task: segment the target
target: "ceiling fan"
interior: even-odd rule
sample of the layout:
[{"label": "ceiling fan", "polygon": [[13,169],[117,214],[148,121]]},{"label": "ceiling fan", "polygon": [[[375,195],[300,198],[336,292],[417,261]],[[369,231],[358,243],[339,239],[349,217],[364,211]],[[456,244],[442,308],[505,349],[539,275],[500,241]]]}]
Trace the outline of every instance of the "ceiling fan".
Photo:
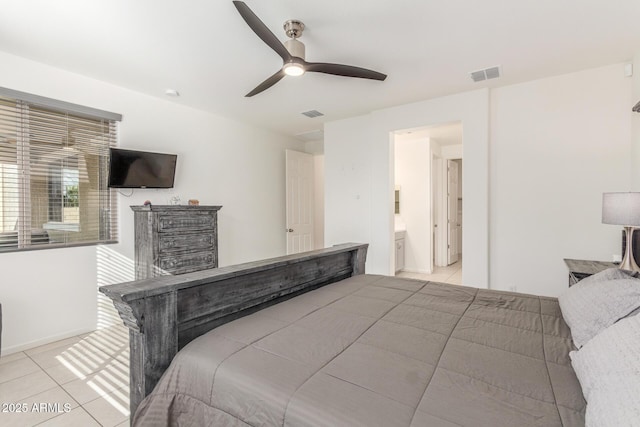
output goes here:
[{"label": "ceiling fan", "polygon": [[245,96],[251,97],[271,87],[286,75],[299,76],[307,72],[317,72],[341,76],[361,78],[384,81],[387,76],[381,73],[363,68],[341,64],[310,62],[305,61],[305,45],[296,39],[302,35],[305,26],[300,20],[289,20],[284,23],[284,29],[289,39],[283,44],[253,12],[243,1],[232,1],[242,17],[254,32],[283,59],[283,67],[277,72],[260,84]]}]

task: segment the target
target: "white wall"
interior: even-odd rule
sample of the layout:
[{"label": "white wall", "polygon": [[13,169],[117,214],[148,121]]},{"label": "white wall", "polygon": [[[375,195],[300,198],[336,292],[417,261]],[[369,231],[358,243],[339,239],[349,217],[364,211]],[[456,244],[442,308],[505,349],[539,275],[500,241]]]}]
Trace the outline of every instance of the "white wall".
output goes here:
[{"label": "white wall", "polygon": [[[631,164],[632,182],[631,191],[640,191],[640,167],[637,166],[640,165],[640,113],[635,113],[631,112],[631,121],[632,143],[630,160]],[[631,105],[633,106],[640,101],[640,51],[634,55],[632,65],[633,63],[632,90],[632,101]]]},{"label": "white wall", "polygon": [[[391,274],[390,234],[392,219],[392,171],[388,167],[389,131],[462,120],[464,137],[463,216],[464,284],[508,290],[515,285],[517,291],[556,296],[566,288],[567,274],[562,258],[575,258],[611,260],[612,254],[620,252],[620,228],[601,224],[601,192],[638,189],[637,165],[640,158],[639,115],[630,113],[630,107],[640,99],[639,66],[634,77],[636,95],[632,97],[632,79],[624,77],[624,63],[485,91],[475,91],[374,112],[365,116],[325,124],[326,175],[326,242],[357,240],[371,243],[367,267],[370,272]],[[334,200],[354,204],[354,215],[339,215]],[[341,184],[340,175],[353,180],[348,186]],[[355,203],[357,194],[366,194],[365,199]]]},{"label": "white wall", "polygon": [[463,144],[456,144],[454,145],[444,145],[441,150],[441,154],[444,159],[459,159],[463,158]]},{"label": "white wall", "polygon": [[[603,191],[629,191],[631,177],[629,157],[631,150],[630,137],[631,79],[624,77],[623,63],[496,89],[491,92],[491,174],[490,233],[491,287],[505,290],[515,286],[521,292],[556,296],[567,287],[567,272],[562,258],[612,260],[612,254],[620,253],[621,227],[601,224],[601,204]],[[474,254],[467,254],[464,263]],[[469,158],[465,150],[465,165]]]},{"label": "white wall", "polygon": [[481,90],[375,111],[370,114],[354,118],[325,123],[325,245],[348,241],[365,242],[370,244],[366,268],[369,273],[393,274],[393,198],[394,194],[391,134],[398,130],[409,129],[461,121],[464,134],[465,166],[464,189],[465,207],[463,243],[465,250],[477,255],[465,259],[463,281],[485,288],[488,284],[488,121],[489,108],[488,89]]},{"label": "white wall", "polygon": [[402,135],[397,135],[394,142],[395,152],[395,185],[401,187],[400,194],[400,212],[399,216],[406,227],[405,242],[405,264],[404,271],[422,273],[431,273],[431,192],[431,152],[429,138],[413,138]]},{"label": "white wall", "polygon": [[[345,120],[330,122],[325,127],[325,142],[324,146],[325,162],[325,246],[347,242],[370,243],[367,260],[367,273],[382,272],[370,267],[372,256],[375,256],[376,248],[371,246],[372,234],[371,226],[373,189],[372,184],[372,152],[368,147],[370,139],[368,135],[372,118],[368,115]],[[346,144],[339,144],[342,140]]]},{"label": "white wall", "polygon": [[324,244],[324,154],[315,154],[314,157],[314,241],[315,249],[320,249],[325,247]]},{"label": "white wall", "polygon": [[313,154],[314,158],[314,248],[319,249],[324,248],[324,174],[324,144],[323,140],[308,141],[304,144],[305,152]]},{"label": "white wall", "polygon": [[3,354],[55,339],[95,329],[98,315],[96,286],[115,281],[130,280],[133,276],[133,215],[129,207],[148,199],[157,204],[166,204],[171,195],[179,195],[184,203],[190,198],[198,198],[201,204],[224,205],[219,214],[219,254],[221,266],[285,254],[285,228],[284,150],[288,148],[301,150],[302,145],[291,138],[177,104],[0,52],[0,86],[124,114],[119,130],[121,147],[152,150],[179,154],[175,190],[135,190],[131,197],[119,197],[120,243],[116,245],[46,250],[0,254],[0,300],[3,310]]}]

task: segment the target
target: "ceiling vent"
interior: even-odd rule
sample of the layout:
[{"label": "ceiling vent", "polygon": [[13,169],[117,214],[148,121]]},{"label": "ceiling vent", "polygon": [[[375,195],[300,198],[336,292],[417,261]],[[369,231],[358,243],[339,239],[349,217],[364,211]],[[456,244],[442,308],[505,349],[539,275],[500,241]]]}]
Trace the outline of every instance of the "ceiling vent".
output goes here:
[{"label": "ceiling vent", "polygon": [[472,72],[469,74],[474,82],[478,82],[486,80],[491,79],[497,78],[501,76],[501,71],[500,66],[495,66],[489,68]]},{"label": "ceiling vent", "polygon": [[323,116],[324,114],[316,110],[311,110],[302,113],[300,113],[310,118],[313,118]]}]

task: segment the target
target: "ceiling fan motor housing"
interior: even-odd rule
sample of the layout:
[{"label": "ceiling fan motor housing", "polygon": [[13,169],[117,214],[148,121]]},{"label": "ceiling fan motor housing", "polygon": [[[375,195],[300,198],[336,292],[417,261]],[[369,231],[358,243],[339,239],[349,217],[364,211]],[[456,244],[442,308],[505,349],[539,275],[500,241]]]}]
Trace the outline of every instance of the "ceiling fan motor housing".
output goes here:
[{"label": "ceiling fan motor housing", "polygon": [[295,38],[292,38],[284,42],[285,47],[292,56],[300,58],[305,60],[305,45],[299,41]]},{"label": "ceiling fan motor housing", "polygon": [[297,38],[301,36],[304,29],[305,29],[305,25],[301,21],[294,19],[290,20],[287,20],[283,25],[286,35],[291,38]]}]

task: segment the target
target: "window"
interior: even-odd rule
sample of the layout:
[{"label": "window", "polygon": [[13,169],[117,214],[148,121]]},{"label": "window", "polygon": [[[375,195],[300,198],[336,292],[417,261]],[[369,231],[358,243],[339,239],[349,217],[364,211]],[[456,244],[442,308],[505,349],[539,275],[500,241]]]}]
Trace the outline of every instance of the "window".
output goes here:
[{"label": "window", "polygon": [[117,238],[117,213],[116,194],[107,187],[109,148],[116,145],[117,124],[121,117],[116,114],[14,91],[0,87],[0,252],[9,251],[114,242]]}]

